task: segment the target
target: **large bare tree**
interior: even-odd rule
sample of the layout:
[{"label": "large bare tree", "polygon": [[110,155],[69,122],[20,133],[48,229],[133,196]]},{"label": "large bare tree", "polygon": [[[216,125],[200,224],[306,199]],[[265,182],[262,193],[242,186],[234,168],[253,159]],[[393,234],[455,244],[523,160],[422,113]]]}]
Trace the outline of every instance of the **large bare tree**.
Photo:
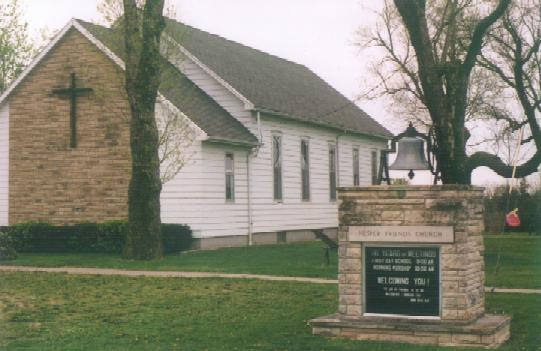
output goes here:
[{"label": "large bare tree", "polygon": [[[524,2],[539,0],[522,0],[510,6],[511,0],[488,1],[474,0],[436,0],[427,2],[422,0],[396,0],[386,2],[378,28],[368,36],[368,45],[375,46],[383,50],[383,59],[377,62],[375,72],[379,84],[368,94],[390,96],[395,103],[402,107],[404,113],[422,122],[433,131],[438,145],[437,159],[444,183],[470,184],[472,171],[479,166],[487,166],[506,178],[512,175],[512,167],[497,154],[472,148],[473,154],[468,154],[467,145],[478,142],[471,137],[478,129],[507,121],[517,130],[523,126],[528,127],[526,140],[538,144],[531,153],[530,159],[519,166],[516,175],[521,177],[534,172],[541,161],[541,139],[537,136],[539,128],[535,115],[541,110],[531,111],[532,118],[528,118],[525,104],[517,104],[515,109],[503,96],[514,95],[509,99],[520,100],[520,92],[516,89],[519,84],[509,84],[496,72],[500,62],[496,59],[495,46],[491,44],[504,23],[512,8],[524,6]],[[513,65],[521,60],[513,60],[510,65],[515,67],[505,73],[513,72],[513,79],[532,75],[525,65]],[[483,61],[496,64],[491,71],[487,65],[478,65]],[[510,45],[499,46],[509,54]],[[529,49],[536,45],[528,38]],[[528,55],[523,45],[520,55]],[[530,98],[530,105],[535,110],[535,102]],[[508,23],[516,24],[515,19],[509,18]],[[539,93],[539,85],[531,84]],[[530,36],[539,38],[539,33]],[[540,20],[538,11],[537,16],[537,24]],[[521,113],[516,113],[517,107]]]},{"label": "large bare tree", "polygon": [[164,0],[147,1],[140,11],[135,0],[123,0],[124,7],[125,65],[126,89],[131,110],[130,129],[130,135],[132,166],[132,173],[129,186],[128,205],[128,216],[129,228],[127,240],[123,254],[124,258],[145,260],[162,258],[163,252],[160,229],[160,195],[161,191],[159,145],[159,135],[155,115],[155,107],[159,88],[162,59],[160,52],[161,35],[165,27],[165,21],[163,16]]}]

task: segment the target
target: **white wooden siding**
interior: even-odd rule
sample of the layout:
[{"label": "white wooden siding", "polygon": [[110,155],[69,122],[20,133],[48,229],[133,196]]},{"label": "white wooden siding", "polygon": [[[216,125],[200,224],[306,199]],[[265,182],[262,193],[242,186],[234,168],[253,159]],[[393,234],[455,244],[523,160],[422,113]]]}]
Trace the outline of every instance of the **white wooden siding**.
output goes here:
[{"label": "white wooden siding", "polygon": [[359,150],[359,161],[360,169],[359,173],[360,181],[360,186],[365,186],[372,185],[371,168],[371,152],[374,150],[380,150],[386,148],[386,143],[377,139],[369,138],[364,138],[360,136],[354,136],[348,135],[339,137],[339,186],[345,187],[348,186],[353,186],[353,149],[358,146]]},{"label": "white wooden siding", "polygon": [[[371,185],[370,155],[372,150],[385,147],[385,143],[377,139],[359,136],[352,136],[328,129],[261,114],[261,136],[263,144],[251,161],[251,192],[253,232],[258,233],[304,229],[334,227],[338,225],[337,203],[330,200],[329,187],[328,142],[337,142],[337,186],[353,186],[352,147],[359,147],[360,159],[360,185]],[[226,146],[201,142],[196,165],[183,169],[175,179],[165,186],[162,196],[162,217],[164,222],[185,223],[191,226],[196,237],[247,235],[249,229],[246,157],[247,150],[233,149]],[[243,102],[188,58],[173,58],[169,56],[170,60],[190,79],[254,134],[259,137],[257,122],[251,111],[246,110]],[[273,199],[272,145],[272,132],[280,131],[282,136],[283,201],[278,202]],[[302,195],[300,143],[302,138],[309,138],[310,160],[310,201],[302,201]],[[225,181],[224,162],[225,152],[235,152],[235,203],[225,202]]]},{"label": "white wooden siding", "polygon": [[[161,198],[162,210],[162,222],[167,223],[182,223],[187,224],[192,228],[195,237],[210,237],[232,235],[247,235],[248,231],[247,180],[247,173],[246,160],[247,150],[235,147],[231,147],[198,141],[193,147],[195,151],[190,163],[182,169],[176,177],[164,185]],[[230,152],[234,154],[234,163],[235,201],[226,201],[225,194],[225,152]]]},{"label": "white wooden siding", "polygon": [[[328,148],[329,142],[336,142],[338,134],[335,132],[263,115],[262,124],[263,144],[256,157],[251,158],[251,190],[253,233],[332,227],[338,226],[337,203],[330,200],[329,189]],[[208,237],[238,235],[247,235],[249,228],[248,210],[247,149],[198,141],[193,146],[193,157],[174,179],[165,184],[162,193],[162,222],[167,223],[184,223],[190,225],[196,237]],[[384,143],[368,138],[349,136],[338,136],[338,177],[340,186],[353,186],[352,155],[353,146],[360,148],[360,185],[371,185],[370,154],[372,149],[384,147]],[[271,143],[272,132],[281,131],[282,138],[283,176],[283,201],[277,202],[273,200],[273,187]],[[300,143],[302,138],[309,138],[310,148],[310,201],[302,201],[300,157]],[[234,152],[235,176],[235,200],[232,204],[225,199],[225,152]]]},{"label": "white wooden siding", "polygon": [[[338,172],[339,186],[353,186],[352,157],[353,145],[359,146],[360,151],[361,177],[361,185],[370,185],[370,149],[375,148],[381,148],[384,144],[374,139],[352,136],[339,136],[336,132],[295,122],[288,121],[263,114],[262,125],[263,145],[253,161],[252,172],[252,200],[254,232],[271,232],[288,230],[333,227],[338,225],[337,203],[330,200],[329,183],[328,142],[338,143]],[[272,132],[280,131],[282,136],[283,170],[283,202],[278,202],[273,201],[271,140]],[[308,138],[310,143],[310,201],[302,201],[302,188],[300,160],[300,143],[303,138]]]},{"label": "white wooden siding", "polygon": [[4,226],[8,225],[9,193],[9,106],[7,103],[0,106],[0,226]]}]

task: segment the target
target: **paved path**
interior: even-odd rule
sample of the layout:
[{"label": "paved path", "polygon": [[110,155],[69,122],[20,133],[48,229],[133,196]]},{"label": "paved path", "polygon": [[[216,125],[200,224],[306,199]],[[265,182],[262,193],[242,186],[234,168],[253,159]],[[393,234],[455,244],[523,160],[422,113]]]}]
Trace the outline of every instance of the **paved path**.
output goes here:
[{"label": "paved path", "polygon": [[485,287],[485,292],[488,293],[492,292],[501,293],[512,293],[531,294],[541,294],[541,289],[519,289],[503,288]]},{"label": "paved path", "polygon": [[321,284],[337,284],[338,280],[304,277],[293,277],[249,274],[232,274],[224,273],[202,272],[161,271],[140,271],[113,269],[91,268],[72,268],[68,267],[52,268],[21,266],[0,266],[0,271],[38,272],[61,273],[84,275],[108,275],[156,277],[191,278],[218,278],[241,279],[253,279],[273,281],[288,281]]},{"label": "paved path", "polygon": [[[303,277],[293,277],[265,275],[247,274],[234,274],[206,272],[191,272],[169,271],[139,271],[115,269],[91,268],[72,268],[68,267],[52,268],[21,266],[0,266],[0,271],[11,272],[9,271],[24,272],[36,272],[63,273],[79,275],[113,275],[139,277],[156,277],[179,278],[215,278],[238,279],[253,279],[271,281],[281,281],[298,282],[320,284],[337,284],[339,280],[331,279],[327,279]],[[537,294],[541,294],[541,289],[514,289],[486,287],[486,292],[505,293]]]}]

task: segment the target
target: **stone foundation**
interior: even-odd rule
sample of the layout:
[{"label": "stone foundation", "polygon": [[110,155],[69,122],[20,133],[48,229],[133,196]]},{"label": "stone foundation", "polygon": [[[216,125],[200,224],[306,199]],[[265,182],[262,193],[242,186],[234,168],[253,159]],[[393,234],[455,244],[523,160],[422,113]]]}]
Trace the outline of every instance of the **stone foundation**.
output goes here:
[{"label": "stone foundation", "polygon": [[[310,321],[315,334],[366,340],[380,340],[439,345],[496,347],[509,338],[510,317],[485,315],[484,277],[483,208],[482,188],[467,186],[444,185],[440,186],[379,186],[352,188],[341,188],[339,192],[339,291],[338,314]],[[367,245],[377,246],[418,247],[429,246],[439,248],[438,268],[439,316],[410,316],[390,315],[375,316],[366,313],[366,298],[363,294],[365,281],[363,265],[363,252]],[[453,234],[450,240],[439,242],[425,239],[411,238],[403,242],[389,237],[365,238],[361,240],[355,233],[361,228],[373,227],[378,228],[412,228],[417,227],[449,228]]]},{"label": "stone foundation", "polygon": [[[313,232],[309,230],[297,230],[293,231],[285,231],[285,241],[280,239],[278,232],[260,233],[253,233],[253,245],[269,245],[285,243],[303,242],[314,241],[318,241]],[[229,247],[239,247],[248,246],[248,235],[237,235],[235,236],[226,236],[206,238],[195,238],[191,249],[198,250],[211,250]],[[331,239],[336,240],[337,238],[337,228],[325,228],[324,231]]]}]

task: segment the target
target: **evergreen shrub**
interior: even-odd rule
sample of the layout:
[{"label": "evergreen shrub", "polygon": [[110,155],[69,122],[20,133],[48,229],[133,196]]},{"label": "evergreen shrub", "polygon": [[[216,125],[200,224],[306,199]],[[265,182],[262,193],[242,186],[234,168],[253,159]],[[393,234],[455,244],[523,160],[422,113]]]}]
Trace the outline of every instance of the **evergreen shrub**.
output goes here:
[{"label": "evergreen shrub", "polygon": [[0,261],[5,260],[11,260],[17,258],[17,253],[15,249],[14,250],[13,240],[10,235],[4,232],[0,232]]},{"label": "evergreen shrub", "polygon": [[[19,252],[40,253],[121,253],[127,236],[128,226],[127,221],[111,221],[98,224],[94,223],[84,223],[68,226],[54,226],[46,223],[36,222],[29,222],[3,228],[9,236],[13,243],[14,248]],[[164,253],[172,253],[190,249],[192,242],[192,232],[188,226],[180,224],[162,224],[162,238]]]}]

